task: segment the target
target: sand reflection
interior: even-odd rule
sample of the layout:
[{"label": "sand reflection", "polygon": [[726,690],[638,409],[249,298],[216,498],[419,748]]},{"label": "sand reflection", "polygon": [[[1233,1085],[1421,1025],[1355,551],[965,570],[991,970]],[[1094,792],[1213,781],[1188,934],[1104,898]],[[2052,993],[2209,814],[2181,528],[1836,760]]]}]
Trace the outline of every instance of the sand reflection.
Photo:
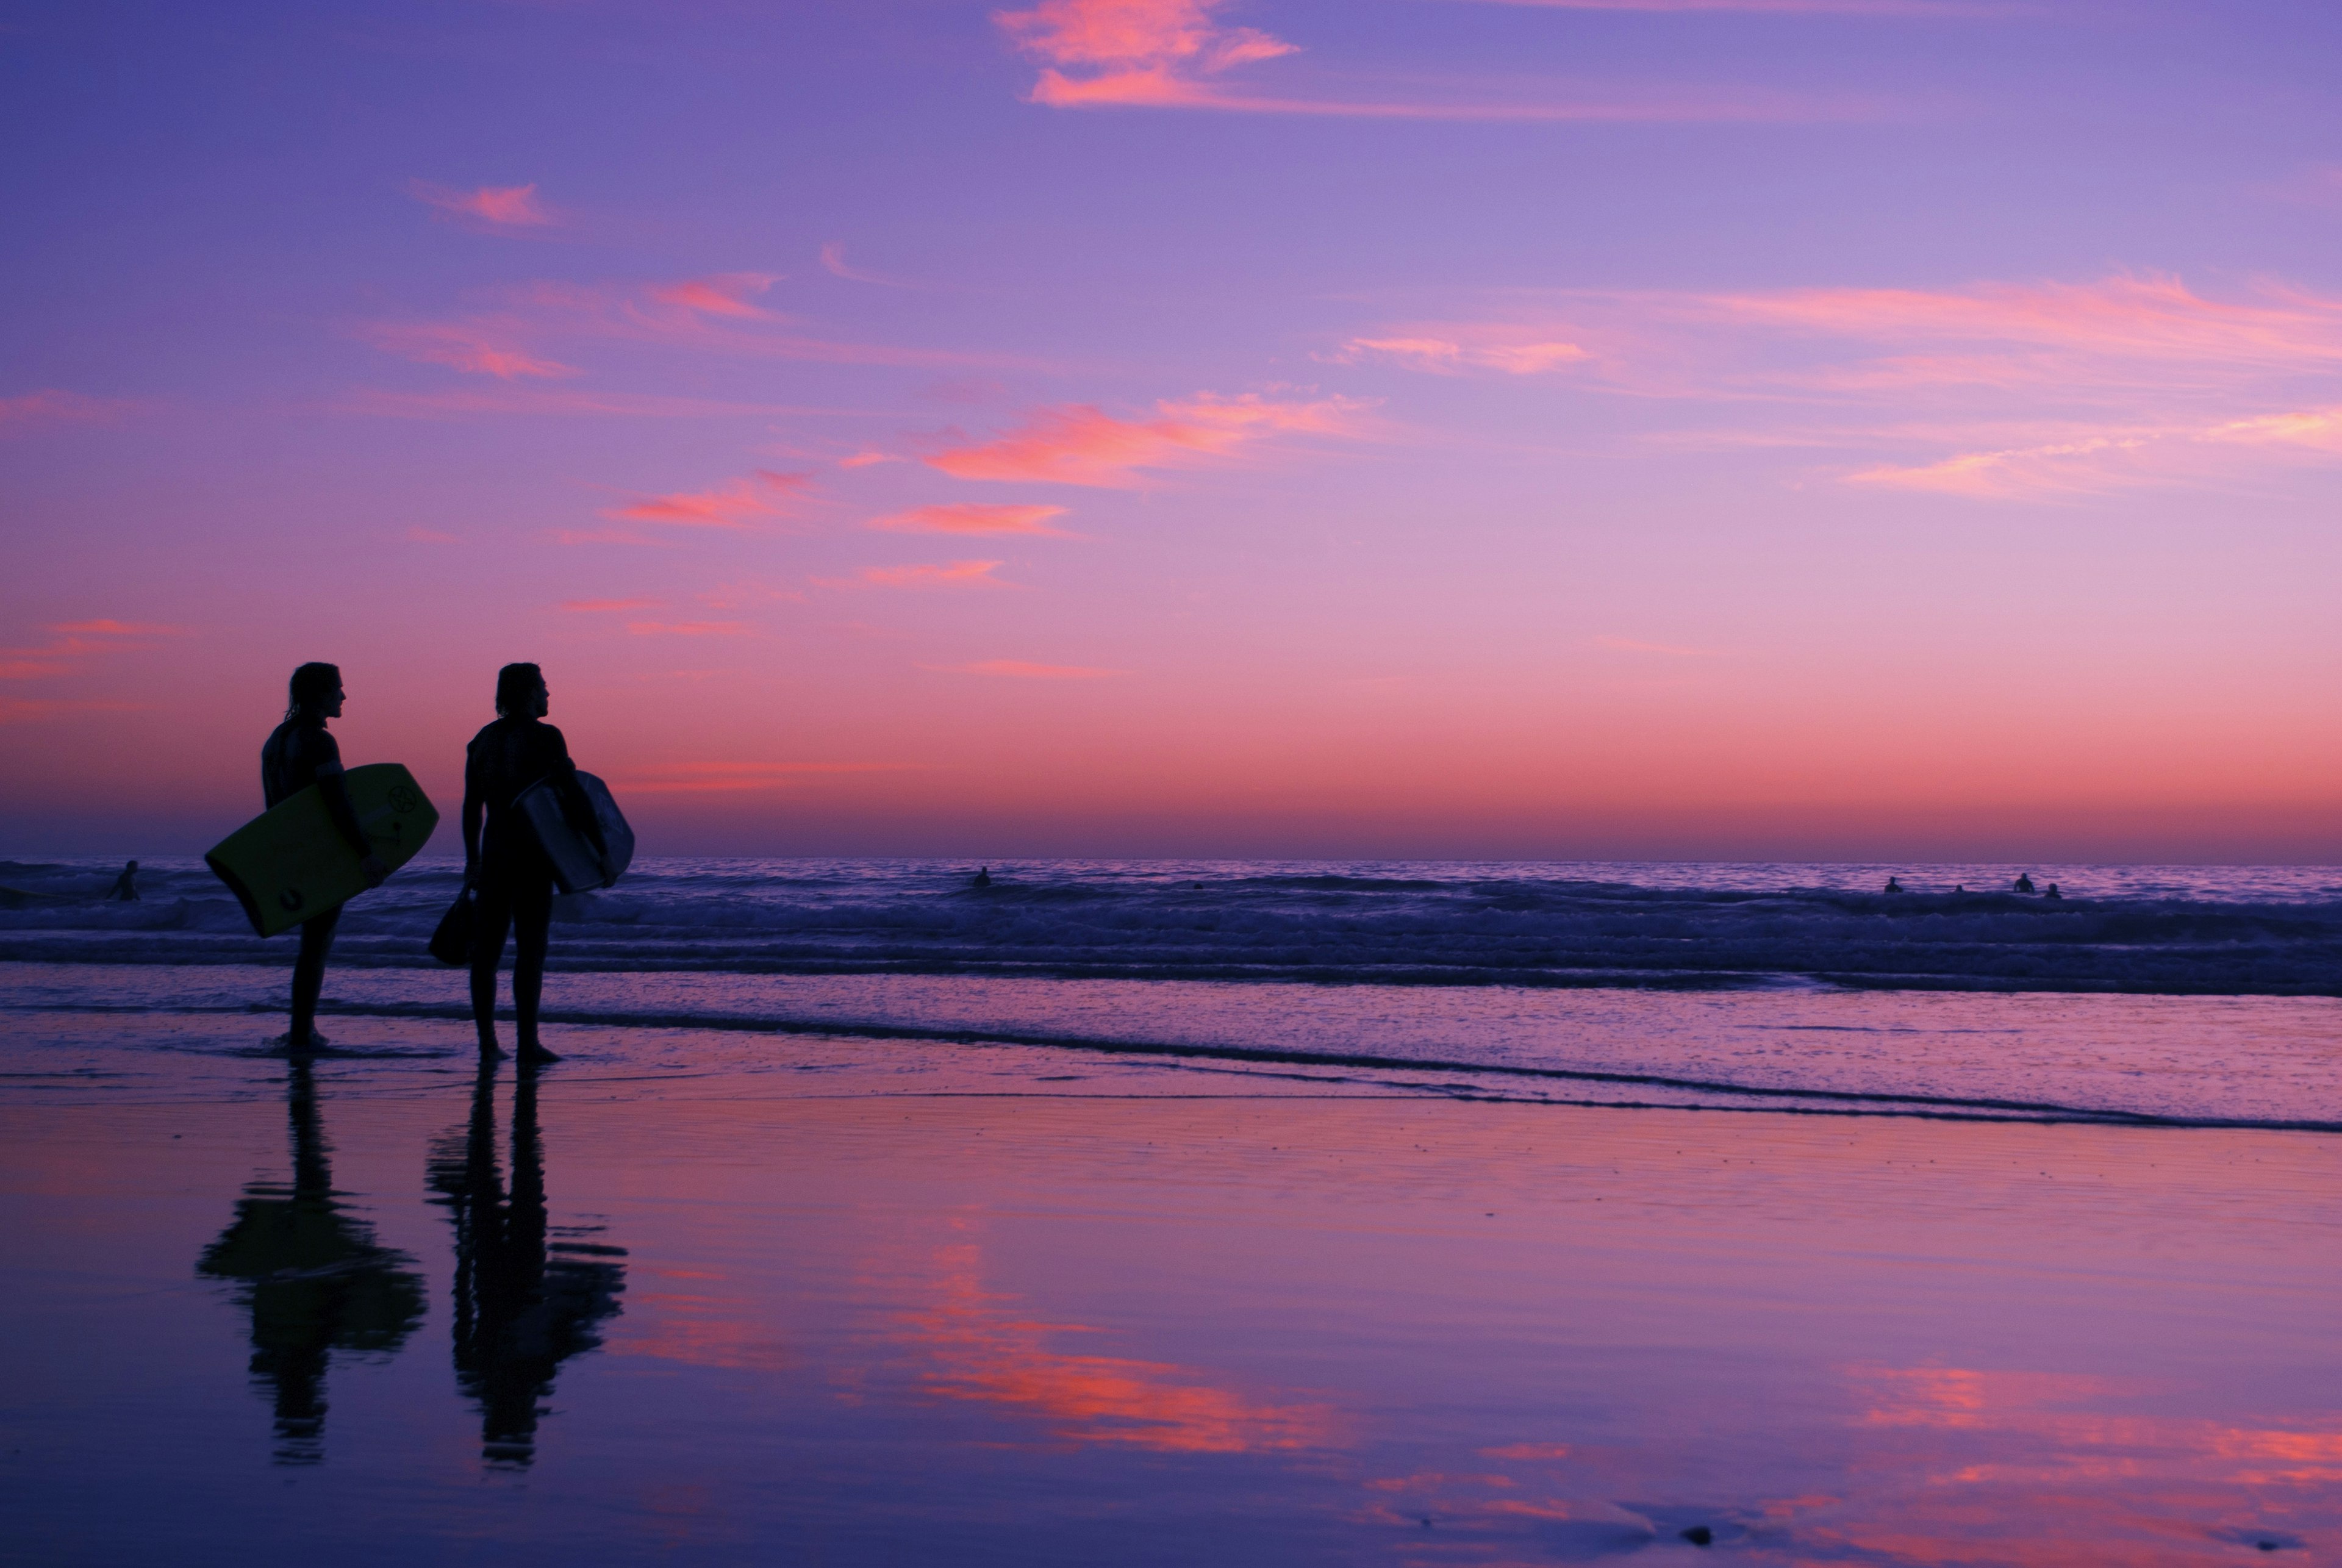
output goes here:
[{"label": "sand reflection", "polygon": [[1201,1369],[1113,1356],[1065,1353],[1049,1347],[1057,1337],[1100,1332],[1084,1325],[1039,1322],[1019,1315],[1017,1299],[983,1289],[978,1248],[957,1244],[937,1254],[944,1276],[935,1307],[909,1318],[908,1339],[938,1363],[922,1378],[926,1389],[943,1397],[999,1405],[1038,1418],[1058,1438],[1077,1443],[1119,1444],[1167,1453],[1246,1453],[1326,1446],[1336,1441],[1335,1412],[1321,1404],[1266,1403],[1218,1383]]}]

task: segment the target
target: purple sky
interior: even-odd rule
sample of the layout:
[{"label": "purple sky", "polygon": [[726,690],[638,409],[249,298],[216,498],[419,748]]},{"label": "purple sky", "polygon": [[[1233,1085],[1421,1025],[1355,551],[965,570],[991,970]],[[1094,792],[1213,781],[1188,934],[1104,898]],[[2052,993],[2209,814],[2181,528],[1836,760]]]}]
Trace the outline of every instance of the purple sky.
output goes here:
[{"label": "purple sky", "polygon": [[575,754],[619,790],[646,851],[2342,860],[2342,10],[2317,4],[1047,0],[1043,3],[136,5],[1,6],[0,485],[9,570],[0,581],[0,854],[199,850],[257,809],[256,753],[301,659],[344,665],[348,758],[407,762],[447,810],[503,661],[541,660]]}]

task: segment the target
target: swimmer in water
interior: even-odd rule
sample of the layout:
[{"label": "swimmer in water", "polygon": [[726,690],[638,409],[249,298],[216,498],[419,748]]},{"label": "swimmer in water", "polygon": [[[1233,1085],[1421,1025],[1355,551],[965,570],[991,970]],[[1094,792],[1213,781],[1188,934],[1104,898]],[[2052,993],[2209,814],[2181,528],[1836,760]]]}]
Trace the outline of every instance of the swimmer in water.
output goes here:
[{"label": "swimmer in water", "polygon": [[110,891],[105,896],[107,900],[129,902],[139,901],[140,896],[136,889],[135,880],[139,866],[135,859],[127,862]]},{"label": "swimmer in water", "polygon": [[1905,891],[1896,877],[1891,874],[1884,890],[1887,894],[1899,894]]},{"label": "swimmer in water", "polygon": [[2022,894],[2032,894],[2035,890],[2035,885],[2027,874],[2021,874],[2013,884],[2014,891]]},{"label": "swimmer in water", "polygon": [[2047,899],[2061,900],[2064,896],[2056,884],[2052,883],[2048,886],[2044,895]]},{"label": "swimmer in water", "polygon": [[971,882],[971,885],[979,888],[989,887],[992,884],[987,866],[981,867]]}]

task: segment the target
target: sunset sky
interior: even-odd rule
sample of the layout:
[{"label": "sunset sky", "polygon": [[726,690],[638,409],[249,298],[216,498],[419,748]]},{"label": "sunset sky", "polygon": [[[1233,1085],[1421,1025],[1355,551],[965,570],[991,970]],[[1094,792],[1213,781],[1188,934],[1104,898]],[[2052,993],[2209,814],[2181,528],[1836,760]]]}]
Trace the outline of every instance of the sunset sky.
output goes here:
[{"label": "sunset sky", "polygon": [[2342,860],[2342,9],[2321,0],[535,0],[138,5],[0,5],[0,854],[198,852],[258,809],[257,754],[298,661],[343,665],[347,760],[406,762],[449,814],[501,662],[541,661],[572,750],[629,808],[647,853]]}]

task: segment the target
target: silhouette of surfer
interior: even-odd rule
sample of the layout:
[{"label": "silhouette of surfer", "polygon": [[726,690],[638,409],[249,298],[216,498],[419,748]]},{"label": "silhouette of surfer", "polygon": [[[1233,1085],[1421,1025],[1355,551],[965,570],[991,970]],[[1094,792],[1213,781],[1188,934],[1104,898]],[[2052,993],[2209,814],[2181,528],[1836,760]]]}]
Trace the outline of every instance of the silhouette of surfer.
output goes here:
[{"label": "silhouette of surfer", "polygon": [[978,888],[985,888],[992,885],[993,879],[989,876],[988,865],[981,868],[972,880],[971,886]]},{"label": "silhouette of surfer", "polygon": [[1895,876],[1891,874],[1883,891],[1887,894],[1902,894],[1905,890]]},{"label": "silhouette of surfer", "polygon": [[2013,884],[2013,890],[2021,894],[2032,894],[2035,890],[2035,885],[2028,874],[2020,874]]},{"label": "silhouette of surfer", "polygon": [[2062,900],[2064,896],[2056,884],[2052,882],[2047,887],[2043,896],[2047,899],[2056,900]]},{"label": "silhouette of surfer", "polygon": [[428,1182],[455,1225],[455,1272],[452,1289],[454,1363],[459,1386],[481,1409],[483,1459],[495,1465],[525,1466],[533,1460],[535,1426],[561,1362],[600,1344],[597,1324],[621,1311],[616,1297],[624,1291],[624,1249],[578,1239],[554,1240],[548,1214],[535,1071],[523,1065],[514,1096],[509,1194],[497,1167],[494,1061],[483,1060],[475,1083],[469,1121],[462,1135],[442,1141],[429,1164]]},{"label": "silhouette of surfer", "polygon": [[335,1193],[310,1063],[296,1058],[289,1067],[287,1100],[292,1165],[291,1184],[262,1180],[247,1184],[231,1222],[196,1263],[199,1275],[242,1283],[237,1300],[251,1313],[251,1376],[273,1403],[277,1463],[313,1463],[322,1459],[325,1378],[333,1351],[382,1353],[395,1350],[425,1316],[425,1288],[407,1254],[379,1243],[370,1224],[348,1213]]},{"label": "silhouette of surfer", "polygon": [[138,902],[140,896],[135,886],[135,877],[139,863],[134,859],[128,862],[105,896],[106,901]]},{"label": "silhouette of surfer", "polygon": [[480,730],[467,746],[463,820],[467,885],[475,903],[470,990],[481,1054],[489,1060],[502,1055],[494,1026],[497,974],[508,932],[515,944],[513,986],[519,1054],[524,1062],[543,1063],[559,1059],[539,1041],[538,1014],[547,949],[554,877],[552,866],[515,801],[521,793],[544,778],[575,772],[560,730],[540,721],[549,711],[549,693],[538,664],[511,664],[499,670],[495,694],[496,720]]},{"label": "silhouette of surfer", "polygon": [[[318,787],[335,828],[361,858],[361,869],[368,888],[379,886],[388,874],[361,829],[347,791],[337,744],[326,729],[326,720],[341,716],[345,700],[340,671],[335,664],[312,662],[296,667],[288,683],[288,705],[284,720],[272,733],[261,752],[265,803],[270,808],[313,784]],[[277,1042],[295,1054],[326,1045],[313,1025],[326,960],[341,912],[338,906],[303,922],[292,984],[290,1028]]]}]

